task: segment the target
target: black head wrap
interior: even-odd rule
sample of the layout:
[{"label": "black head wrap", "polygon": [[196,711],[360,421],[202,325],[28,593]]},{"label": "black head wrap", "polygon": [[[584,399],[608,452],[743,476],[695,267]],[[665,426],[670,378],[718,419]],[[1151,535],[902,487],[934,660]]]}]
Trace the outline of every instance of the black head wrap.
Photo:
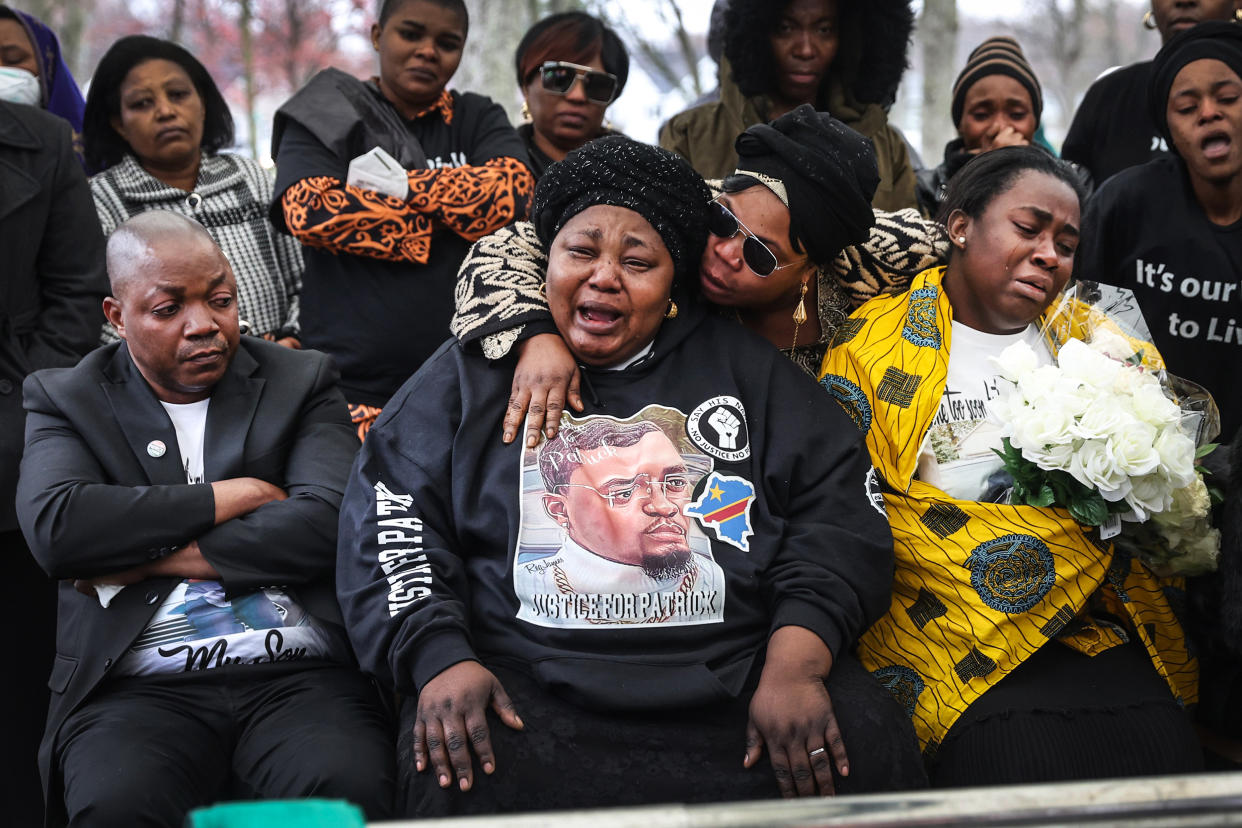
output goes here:
[{"label": "black head wrap", "polygon": [[734,146],[739,156],[738,172],[777,179],[784,185],[790,214],[790,238],[798,243],[816,265],[825,266],[844,248],[864,241],[875,221],[871,201],[879,182],[874,146],[870,140],[829,115],[804,104],[768,124],[753,125],[737,138]]},{"label": "black head wrap", "polygon": [[679,279],[686,273],[697,273],[707,235],[707,207],[711,196],[706,184],[685,159],[669,151],[633,140],[622,135],[611,135],[594,140],[568,154],[565,159],[548,167],[536,185],[531,218],[540,239],[548,248],[559,231],[576,214],[594,205],[612,205],[630,209],[640,214],[659,234],[672,257],[677,282],[698,281]]},{"label": "black head wrap", "polygon": [[1202,59],[1221,60],[1242,78],[1242,25],[1224,21],[1206,21],[1177,34],[1164,45],[1153,60],[1148,91],[1148,103],[1151,117],[1166,140],[1172,141],[1167,119],[1167,106],[1175,77],[1189,63]]}]

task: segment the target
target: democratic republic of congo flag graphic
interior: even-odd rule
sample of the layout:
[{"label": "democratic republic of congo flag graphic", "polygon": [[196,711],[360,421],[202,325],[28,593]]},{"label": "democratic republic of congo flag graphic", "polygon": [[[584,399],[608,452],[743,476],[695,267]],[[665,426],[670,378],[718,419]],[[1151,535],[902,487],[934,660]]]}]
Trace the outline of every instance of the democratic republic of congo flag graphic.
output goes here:
[{"label": "democratic republic of congo flag graphic", "polygon": [[700,497],[694,502],[685,507],[684,513],[696,517],[704,527],[713,531],[718,539],[731,544],[744,551],[749,551],[748,539],[753,533],[749,515],[750,507],[755,497],[754,485],[742,478],[713,472],[708,479]]}]

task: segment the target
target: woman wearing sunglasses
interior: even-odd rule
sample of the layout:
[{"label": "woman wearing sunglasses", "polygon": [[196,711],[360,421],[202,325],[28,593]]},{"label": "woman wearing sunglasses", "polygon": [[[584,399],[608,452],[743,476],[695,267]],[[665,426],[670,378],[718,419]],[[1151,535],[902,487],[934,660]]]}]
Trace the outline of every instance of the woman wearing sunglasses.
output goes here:
[{"label": "woman wearing sunglasses", "polygon": [[519,43],[515,55],[517,79],[524,98],[522,111],[524,122],[517,130],[527,149],[533,174],[538,179],[549,164],[563,159],[567,153],[600,136],[613,133],[603,125],[605,110],[621,93],[628,77],[629,61],[627,50],[616,33],[593,16],[580,12],[566,12],[545,17],[530,28]]},{"label": "woman wearing sunglasses", "polygon": [[[891,214],[874,213],[869,205],[877,180],[875,156],[869,141],[830,116],[805,105],[766,125],[754,125],[737,139],[738,167],[709,207],[710,238],[700,261],[699,276],[703,298],[776,346],[805,371],[814,375],[835,331],[852,309],[875,295],[900,290],[920,269],[940,264],[945,245],[913,209]],[[558,337],[541,335],[551,332],[542,283],[544,250],[528,224],[518,223],[478,243],[460,272],[453,332],[464,342],[479,340],[485,353],[496,359],[522,340],[510,409],[504,425],[505,440],[513,439],[530,407],[525,439],[534,441],[541,430],[555,435],[565,401],[579,409],[578,368]]]}]

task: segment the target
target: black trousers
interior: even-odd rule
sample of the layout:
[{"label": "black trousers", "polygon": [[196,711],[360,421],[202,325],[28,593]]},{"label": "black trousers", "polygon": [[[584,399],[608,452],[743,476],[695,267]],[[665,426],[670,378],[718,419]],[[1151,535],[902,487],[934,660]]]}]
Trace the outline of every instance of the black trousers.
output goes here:
[{"label": "black trousers", "polygon": [[931,763],[930,775],[934,788],[1114,778],[1203,771],[1203,757],[1189,714],[1180,707],[1140,644],[1120,645],[1091,658],[1053,640],[974,702],[948,732]]},{"label": "black trousers", "polygon": [[230,666],[206,672],[116,679],[99,690],[61,726],[57,752],[70,826],[180,826],[188,810],[223,799],[320,797],[346,799],[362,807],[370,820],[390,815],[394,778],[391,725],[372,683],[355,670],[330,664],[290,664]]},{"label": "black trousers", "polygon": [[37,756],[50,696],[48,681],[55,653],[56,607],[56,584],[48,578],[32,557],[20,531],[0,532],[0,546],[6,565],[6,586],[4,600],[0,602],[0,627],[6,630],[7,669],[0,685],[0,704],[5,716],[4,736],[0,743],[0,799],[4,804],[5,819],[15,826],[37,826],[43,822],[43,794],[38,773]]},{"label": "black trousers", "polygon": [[[489,712],[489,726],[497,764],[493,776],[484,775],[475,761],[474,788],[465,794],[454,786],[441,790],[431,769],[418,774],[413,767],[411,742],[417,702],[408,698],[402,706],[398,740],[399,808],[407,818],[623,806],[671,802],[690,803],[739,801],[779,797],[779,790],[766,756],[752,769],[743,769],[748,708],[759,675],[756,669],[745,693],[735,700],[699,708],[626,715],[583,710],[549,693],[522,672],[488,664],[512,699],[526,729],[513,732]],[[850,776],[833,778],[837,792],[841,794],[923,788],[928,784],[911,722],[897,702],[853,657],[843,653],[834,664],[827,686],[849,758]]]}]

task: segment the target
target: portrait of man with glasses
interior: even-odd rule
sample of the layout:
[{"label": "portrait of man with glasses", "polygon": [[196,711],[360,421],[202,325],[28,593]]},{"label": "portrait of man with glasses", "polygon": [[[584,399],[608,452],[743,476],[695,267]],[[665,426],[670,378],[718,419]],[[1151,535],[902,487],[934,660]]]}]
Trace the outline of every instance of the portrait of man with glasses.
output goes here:
[{"label": "portrait of man with glasses", "polygon": [[720,621],[724,600],[724,576],[712,555],[711,542],[686,511],[696,487],[713,466],[709,457],[682,450],[694,448],[685,438],[684,413],[652,405],[627,421],[601,416],[565,420],[557,437],[527,451],[523,471],[523,523],[515,559],[515,588],[522,605],[518,617],[541,625],[580,627],[629,624],[699,624]]}]

